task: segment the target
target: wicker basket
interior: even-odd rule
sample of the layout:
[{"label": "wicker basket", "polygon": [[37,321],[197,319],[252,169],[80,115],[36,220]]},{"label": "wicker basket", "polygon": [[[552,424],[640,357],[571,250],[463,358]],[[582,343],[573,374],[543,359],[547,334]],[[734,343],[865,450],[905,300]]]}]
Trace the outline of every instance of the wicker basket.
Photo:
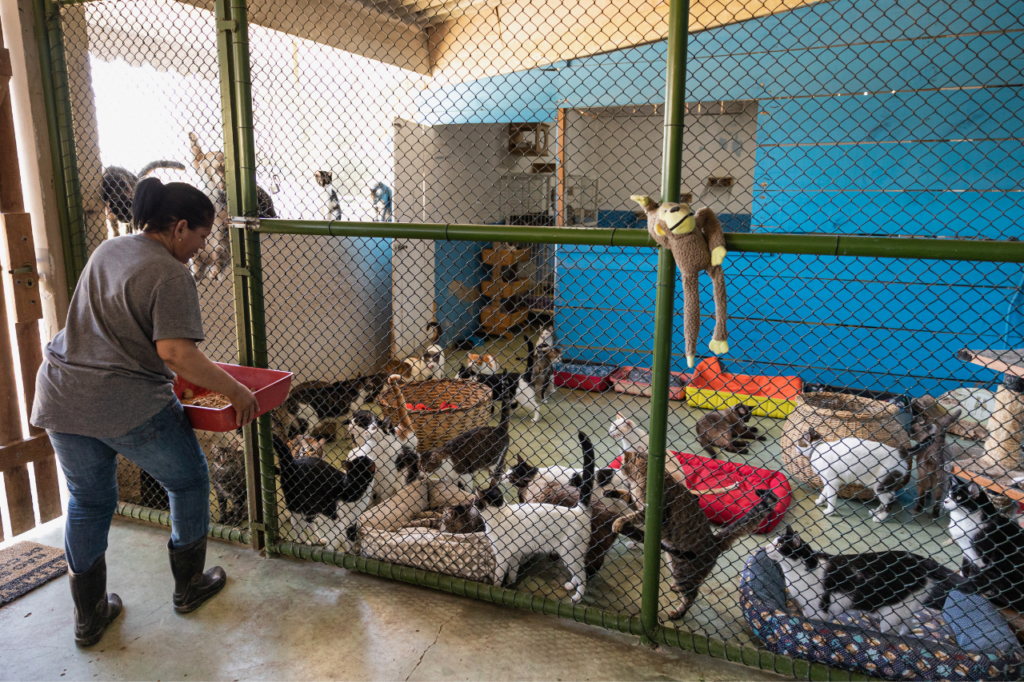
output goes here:
[{"label": "wicker basket", "polygon": [[[785,468],[795,479],[819,489],[824,486],[811,468],[809,459],[799,453],[795,443],[813,427],[828,443],[850,436],[877,442],[896,447],[910,446],[909,436],[898,420],[900,409],[895,404],[839,393],[817,392],[802,394],[796,398],[797,407],[787,418],[781,440],[782,455]],[[840,497],[868,500],[874,498],[874,492],[855,483],[842,488],[839,492]]]},{"label": "wicker basket", "polygon": [[[439,407],[444,401],[458,405],[457,409],[414,410],[408,412],[422,451],[445,443],[464,431],[489,424],[492,392],[488,387],[477,382],[457,380],[430,380],[402,385],[402,392],[407,402],[415,405],[421,403],[429,407]],[[394,422],[398,421],[398,406],[394,392],[385,387],[377,401],[387,417]]]}]

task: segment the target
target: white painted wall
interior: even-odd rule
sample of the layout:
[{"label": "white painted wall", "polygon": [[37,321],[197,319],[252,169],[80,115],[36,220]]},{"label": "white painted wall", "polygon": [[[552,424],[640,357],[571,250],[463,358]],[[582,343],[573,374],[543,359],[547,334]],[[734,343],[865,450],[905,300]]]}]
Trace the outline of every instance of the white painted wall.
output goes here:
[{"label": "white painted wall", "polygon": [[[628,108],[573,110],[567,111],[566,166],[568,173],[599,178],[600,208],[604,210],[637,210],[636,204],[628,198],[633,194],[660,196],[664,115],[648,106],[635,115]],[[757,104],[752,102],[739,114],[715,115],[694,112],[696,105],[691,105],[686,121],[682,178],[683,192],[693,192],[696,206],[708,206],[717,212],[751,213],[757,125]],[[731,175],[736,181],[731,189],[707,189],[706,179],[712,176]]]}]

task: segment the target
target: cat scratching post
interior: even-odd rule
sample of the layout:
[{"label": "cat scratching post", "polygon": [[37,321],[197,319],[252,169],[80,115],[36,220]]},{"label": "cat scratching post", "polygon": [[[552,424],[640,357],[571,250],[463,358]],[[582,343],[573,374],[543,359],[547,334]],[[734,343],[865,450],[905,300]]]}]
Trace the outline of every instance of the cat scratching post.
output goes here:
[{"label": "cat scratching post", "polygon": [[1024,423],[1024,378],[1006,373],[1003,384],[996,393],[993,410],[988,423],[989,436],[985,444],[985,454],[980,462],[984,466],[995,464],[1007,470],[1021,469],[1022,437],[1022,427]]},{"label": "cat scratching post", "polygon": [[985,453],[979,460],[979,466],[986,468],[994,466],[1007,470],[1021,469],[1024,420],[1024,350],[999,350],[987,349],[974,351],[964,349],[957,354],[959,359],[997,371],[1004,372],[1004,380],[994,399],[994,408],[988,422],[989,435],[985,445]]}]

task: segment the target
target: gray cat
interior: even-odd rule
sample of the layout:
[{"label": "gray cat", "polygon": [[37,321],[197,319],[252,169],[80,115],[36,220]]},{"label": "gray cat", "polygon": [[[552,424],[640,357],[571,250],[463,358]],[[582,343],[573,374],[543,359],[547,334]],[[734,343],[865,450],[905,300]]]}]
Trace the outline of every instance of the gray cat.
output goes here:
[{"label": "gray cat", "polygon": [[214,445],[211,450],[210,465],[210,478],[218,503],[220,523],[230,526],[236,526],[246,521],[248,516],[246,476],[244,451],[240,442],[235,440],[227,445]]},{"label": "gray cat", "polygon": [[[770,515],[778,502],[777,496],[770,490],[757,491],[761,498],[744,516],[726,526],[718,534],[713,531],[710,522],[701,509],[698,497],[668,474],[664,475],[662,548],[674,581],[671,589],[682,597],[680,607],[669,615],[669,620],[681,619],[696,599],[700,586],[714,568],[719,556],[739,538],[756,530],[764,519]],[[625,452],[622,469],[643,498],[646,490],[647,453]],[[613,532],[622,534],[638,542],[644,542],[645,508],[616,519],[612,526]]]}]

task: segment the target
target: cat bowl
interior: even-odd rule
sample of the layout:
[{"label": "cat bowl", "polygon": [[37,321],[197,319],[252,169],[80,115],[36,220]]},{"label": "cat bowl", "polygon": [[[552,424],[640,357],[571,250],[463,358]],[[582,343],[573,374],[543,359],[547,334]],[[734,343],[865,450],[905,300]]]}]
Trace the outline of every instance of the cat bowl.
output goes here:
[{"label": "cat bowl", "polygon": [[[257,417],[263,415],[281,405],[287,398],[293,374],[289,372],[249,367],[223,363],[214,363],[251,391],[258,401]],[[212,408],[185,404],[184,409],[193,429],[217,432],[233,431],[237,429],[235,408],[230,405],[220,408]],[[173,390],[178,400],[182,399],[185,390],[190,390],[196,398],[213,393],[207,389],[199,387],[178,376],[174,381]]]}]

